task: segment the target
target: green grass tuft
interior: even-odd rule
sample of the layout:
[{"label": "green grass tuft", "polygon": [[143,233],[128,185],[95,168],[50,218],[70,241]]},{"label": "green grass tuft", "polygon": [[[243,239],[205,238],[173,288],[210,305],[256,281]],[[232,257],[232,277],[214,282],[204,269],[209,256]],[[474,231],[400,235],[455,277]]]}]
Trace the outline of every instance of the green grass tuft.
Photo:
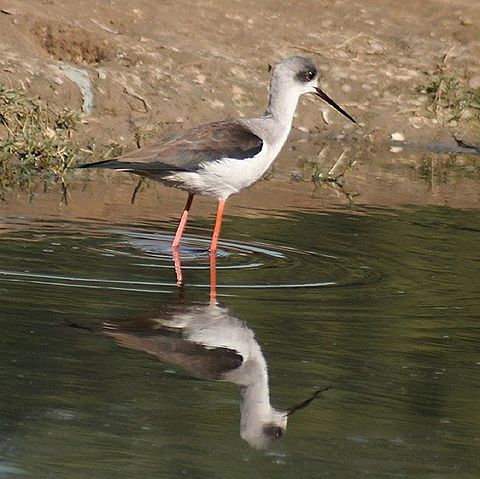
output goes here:
[{"label": "green grass tuft", "polygon": [[440,68],[432,75],[432,79],[426,84],[419,86],[417,90],[427,95],[429,109],[434,111],[437,117],[446,123],[453,121],[471,121],[480,122],[480,88],[472,88],[468,86],[468,74],[456,76],[444,68]]},{"label": "green grass tuft", "polygon": [[19,90],[8,89],[0,84],[0,198],[2,198],[7,190],[17,186],[30,192],[38,181],[49,183],[53,181],[64,181],[67,169],[73,162],[79,150],[79,145],[71,138],[80,119],[78,114],[67,109],[59,110],[49,106],[41,100],[29,97]]}]

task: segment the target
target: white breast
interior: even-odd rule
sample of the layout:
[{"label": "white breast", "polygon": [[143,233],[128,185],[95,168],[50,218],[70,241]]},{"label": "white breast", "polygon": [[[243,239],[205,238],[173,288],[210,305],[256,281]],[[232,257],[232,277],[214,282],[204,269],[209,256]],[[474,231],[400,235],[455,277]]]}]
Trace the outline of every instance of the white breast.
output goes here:
[{"label": "white breast", "polygon": [[177,183],[181,187],[193,193],[211,196],[220,199],[225,199],[231,195],[236,193],[249,186],[259,179],[264,174],[275,158],[279,149],[275,148],[271,148],[264,142],[262,149],[258,154],[249,159],[244,159],[222,158],[218,160],[205,162],[200,165],[196,172],[181,172],[172,174],[165,178],[165,180]]}]

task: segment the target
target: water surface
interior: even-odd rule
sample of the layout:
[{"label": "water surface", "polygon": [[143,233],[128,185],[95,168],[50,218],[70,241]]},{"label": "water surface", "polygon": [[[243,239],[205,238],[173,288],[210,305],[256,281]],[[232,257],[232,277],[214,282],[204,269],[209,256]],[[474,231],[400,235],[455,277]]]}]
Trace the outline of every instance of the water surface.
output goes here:
[{"label": "water surface", "polygon": [[199,378],[177,365],[137,349],[126,349],[104,332],[103,325],[139,318],[163,317],[180,305],[207,305],[209,288],[208,245],[210,221],[194,219],[181,252],[186,286],[182,292],[176,286],[169,244],[176,224],[172,219],[132,223],[70,220],[58,215],[49,218],[6,216],[1,219],[0,247],[0,477],[71,478],[189,477],[193,478],[288,477],[478,477],[480,462],[479,254],[480,213],[476,210],[413,206],[392,209],[359,207],[352,211],[295,211],[226,218],[218,261],[218,299],[238,322],[252,331],[268,366],[271,403],[284,410],[324,387],[332,387],[289,419],[286,434],[269,449],[256,449],[240,437],[240,389],[237,384]]}]

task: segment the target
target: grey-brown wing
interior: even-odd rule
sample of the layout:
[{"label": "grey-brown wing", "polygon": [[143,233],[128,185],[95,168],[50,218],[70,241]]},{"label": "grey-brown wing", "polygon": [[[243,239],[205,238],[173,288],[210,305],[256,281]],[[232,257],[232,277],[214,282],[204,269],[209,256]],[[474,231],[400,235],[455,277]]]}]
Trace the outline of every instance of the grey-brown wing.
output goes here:
[{"label": "grey-brown wing", "polygon": [[226,158],[232,158],[243,159],[252,157],[262,149],[263,141],[243,123],[237,120],[226,120],[208,124],[188,130],[153,143],[115,159],[83,165],[82,168],[96,167],[101,168],[120,169],[134,172],[151,171],[195,171],[201,163]]},{"label": "grey-brown wing", "polygon": [[218,347],[212,348],[174,336],[157,334],[150,336],[139,336],[133,333],[106,330],[105,334],[113,338],[122,346],[147,353],[155,356],[161,360],[181,367],[196,377],[204,379],[222,380],[227,373],[241,366],[243,358],[237,351],[227,348]]},{"label": "grey-brown wing", "polygon": [[[162,360],[181,367],[199,378],[219,380],[223,379],[225,374],[241,366],[243,362],[243,356],[233,348],[207,346],[187,338],[183,327],[177,327],[168,319],[176,318],[180,315],[185,315],[190,318],[201,317],[210,311],[210,305],[186,305],[182,303],[170,305],[162,305],[155,314],[126,319],[109,321],[103,324],[103,332],[108,336],[112,337],[122,346],[144,352],[153,355]],[[228,308],[217,306],[215,308],[216,313],[222,315],[229,314]]]}]

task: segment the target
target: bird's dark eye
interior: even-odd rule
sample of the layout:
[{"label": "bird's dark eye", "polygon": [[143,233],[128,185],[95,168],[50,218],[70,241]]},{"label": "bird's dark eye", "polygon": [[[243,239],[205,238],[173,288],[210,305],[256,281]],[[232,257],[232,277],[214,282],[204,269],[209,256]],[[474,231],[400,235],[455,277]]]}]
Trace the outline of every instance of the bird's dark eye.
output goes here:
[{"label": "bird's dark eye", "polygon": [[271,425],[264,427],[263,431],[266,436],[272,439],[280,439],[283,437],[284,431],[281,427],[272,425]]},{"label": "bird's dark eye", "polygon": [[301,83],[307,83],[313,80],[317,77],[317,70],[314,65],[310,66],[307,66],[304,68],[298,71],[296,75],[296,79]]}]

